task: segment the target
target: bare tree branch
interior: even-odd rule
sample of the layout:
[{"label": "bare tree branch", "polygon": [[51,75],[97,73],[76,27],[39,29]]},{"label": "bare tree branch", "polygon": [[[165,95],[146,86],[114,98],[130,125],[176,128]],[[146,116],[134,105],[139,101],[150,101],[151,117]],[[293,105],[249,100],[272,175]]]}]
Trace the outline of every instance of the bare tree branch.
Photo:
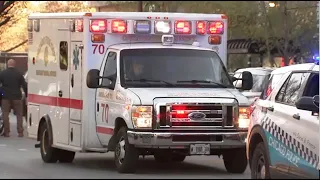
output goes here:
[{"label": "bare tree branch", "polygon": [[29,41],[27,40],[26,40],[22,42],[13,47],[8,49],[2,52],[8,52],[12,51],[17,48],[23,45]]},{"label": "bare tree branch", "polygon": [[5,20],[1,21],[0,23],[0,27],[6,24],[10,21],[11,17],[6,17]]}]

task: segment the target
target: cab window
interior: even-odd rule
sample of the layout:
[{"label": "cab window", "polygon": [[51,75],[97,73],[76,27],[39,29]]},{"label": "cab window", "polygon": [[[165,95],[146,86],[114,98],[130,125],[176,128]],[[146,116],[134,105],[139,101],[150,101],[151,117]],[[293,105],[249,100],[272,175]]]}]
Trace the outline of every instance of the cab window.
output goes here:
[{"label": "cab window", "polygon": [[307,83],[302,96],[313,97],[316,95],[319,95],[319,73],[311,73],[310,75]]},{"label": "cab window", "polygon": [[[117,72],[117,53],[115,52],[110,51],[108,54],[104,69],[103,76],[104,77],[108,77],[116,74]],[[105,78],[103,78],[102,81],[102,86],[108,86],[110,84],[110,80],[109,80]]]},{"label": "cab window", "polygon": [[260,99],[263,99],[264,100],[268,98],[274,88],[281,78],[282,78],[283,74],[274,74],[269,78],[268,83],[267,82],[264,86],[263,84],[263,90],[261,94]]},{"label": "cab window", "polygon": [[295,106],[295,102],[298,100],[299,92],[300,92],[302,87],[302,83],[303,83],[308,74],[309,73],[292,73],[291,75],[286,81],[281,88],[276,97],[275,101],[281,103],[286,104],[291,106]]}]

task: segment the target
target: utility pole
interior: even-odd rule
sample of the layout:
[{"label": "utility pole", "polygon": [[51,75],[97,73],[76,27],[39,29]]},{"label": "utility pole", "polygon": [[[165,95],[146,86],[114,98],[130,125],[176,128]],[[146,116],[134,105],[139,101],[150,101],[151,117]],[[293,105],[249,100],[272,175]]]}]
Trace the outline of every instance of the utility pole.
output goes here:
[{"label": "utility pole", "polygon": [[138,12],[143,12],[143,1],[138,1],[138,8],[137,6]]}]

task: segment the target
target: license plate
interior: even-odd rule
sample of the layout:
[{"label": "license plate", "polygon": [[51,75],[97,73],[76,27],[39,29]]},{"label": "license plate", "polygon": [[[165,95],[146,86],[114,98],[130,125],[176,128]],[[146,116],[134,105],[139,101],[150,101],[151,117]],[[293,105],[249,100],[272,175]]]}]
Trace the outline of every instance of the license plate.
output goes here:
[{"label": "license plate", "polygon": [[190,154],[193,155],[209,155],[210,153],[210,144],[191,144],[190,147]]}]

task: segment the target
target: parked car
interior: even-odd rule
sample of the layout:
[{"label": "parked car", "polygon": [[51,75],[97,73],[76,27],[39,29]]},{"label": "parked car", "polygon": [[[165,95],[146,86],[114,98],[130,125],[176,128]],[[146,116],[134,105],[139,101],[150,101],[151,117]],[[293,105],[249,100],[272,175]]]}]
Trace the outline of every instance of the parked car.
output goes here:
[{"label": "parked car", "polygon": [[[255,99],[259,98],[261,94],[269,79],[271,73],[274,69],[273,68],[261,67],[256,67],[254,68],[247,68],[239,69],[234,73],[233,77],[237,78],[241,78],[242,76],[242,72],[247,71],[251,72],[253,79],[253,86],[251,90],[243,91],[242,90],[243,95],[244,95],[248,98],[251,103],[253,103]],[[238,88],[242,86],[242,80],[238,80],[234,81],[234,86]]]}]

